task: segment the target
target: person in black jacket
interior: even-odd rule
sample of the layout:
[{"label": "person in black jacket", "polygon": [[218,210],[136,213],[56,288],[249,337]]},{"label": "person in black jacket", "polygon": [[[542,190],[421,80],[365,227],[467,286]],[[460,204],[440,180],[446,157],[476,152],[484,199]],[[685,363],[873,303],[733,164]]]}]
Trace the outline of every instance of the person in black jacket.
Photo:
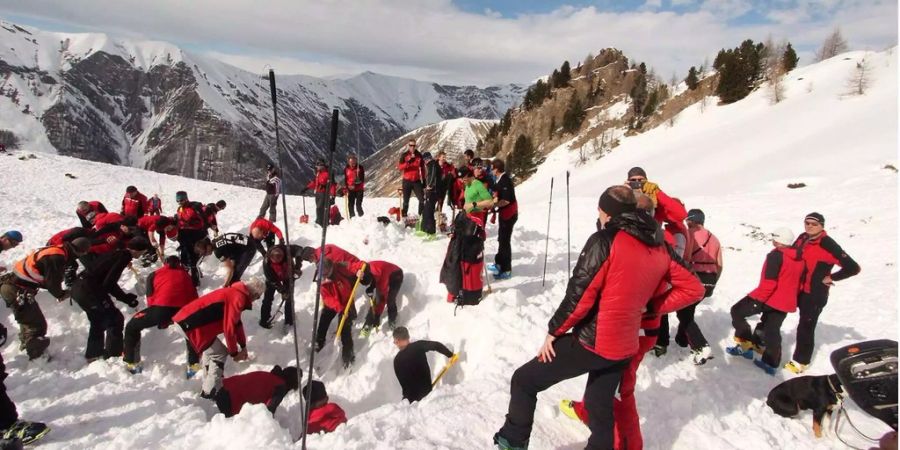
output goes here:
[{"label": "person in black jacket", "polygon": [[288,261],[286,257],[287,250],[285,245],[279,244],[270,248],[263,264],[263,270],[266,282],[266,286],[261,307],[259,325],[264,328],[272,328],[271,310],[276,290],[281,296],[284,303],[285,327],[293,326],[293,297],[290,293],[293,281],[301,275],[302,257],[303,247],[298,245],[290,245],[290,256],[293,260],[293,276],[289,276]]},{"label": "person in black jacket", "polygon": [[395,373],[402,388],[403,398],[412,403],[420,400],[429,394],[432,389],[431,370],[426,357],[426,351],[438,351],[449,359],[455,355],[444,345],[438,342],[424,340],[420,340],[411,343],[408,329],[404,327],[397,327],[393,332],[394,344],[400,349],[393,361]]},{"label": "person in black jacket", "polygon": [[[6,371],[2,355],[0,355],[0,438],[0,449],[22,448],[21,445],[27,445],[46,435],[51,429],[43,423],[20,420],[15,403],[9,397],[4,382],[8,375]],[[0,323],[0,346],[5,345],[7,338],[7,329]],[[16,442],[20,445],[15,446]]]},{"label": "person in black jacket", "polygon": [[439,163],[433,159],[430,152],[424,152],[422,156],[425,163],[425,170],[424,191],[425,201],[424,208],[421,219],[421,230],[426,234],[432,236],[436,235],[435,209],[438,201],[440,201],[440,196],[442,188],[442,172]]},{"label": "person in black jacket", "polygon": [[505,162],[500,159],[494,159],[491,164],[496,180],[493,194],[497,201],[499,218],[498,241],[499,246],[495,259],[495,264],[488,266],[487,270],[493,273],[496,279],[507,279],[511,277],[511,237],[514,226],[518,218],[518,209],[514,186],[509,174],[505,170]]},{"label": "person in black jacket", "polygon": [[122,314],[110,300],[110,294],[117,300],[133,308],[138,306],[137,294],[125,293],[118,284],[121,274],[130,264],[132,259],[139,258],[151,248],[149,242],[141,237],[130,239],[125,249],[116,250],[89,258],[80,258],[85,268],[78,276],[72,288],[72,298],[87,315],[90,324],[84,357],[90,362],[100,358],[108,358],[122,355],[124,349],[123,340],[124,318]]}]

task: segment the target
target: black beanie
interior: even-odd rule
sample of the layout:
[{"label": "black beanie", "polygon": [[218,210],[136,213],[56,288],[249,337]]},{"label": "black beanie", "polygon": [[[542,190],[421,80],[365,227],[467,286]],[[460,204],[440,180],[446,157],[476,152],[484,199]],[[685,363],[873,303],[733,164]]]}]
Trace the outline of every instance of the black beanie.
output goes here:
[{"label": "black beanie", "polygon": [[302,369],[298,374],[298,369],[293,366],[288,366],[283,368],[277,365],[276,364],[270,372],[281,378],[285,381],[285,387],[289,390],[294,390],[298,388],[298,379],[302,374]]},{"label": "black beanie", "polygon": [[[312,404],[315,404],[324,399],[328,396],[324,383],[320,381],[316,380],[311,380],[311,390],[309,382],[304,388],[303,391],[303,398]],[[310,390],[312,391],[312,395],[310,397]]]},{"label": "black beanie", "polygon": [[805,219],[811,219],[816,221],[822,225],[824,226],[825,224],[825,219],[823,215],[817,212],[813,212],[806,215]]},{"label": "black beanie", "polygon": [[647,177],[646,173],[643,168],[637,166],[632,168],[628,171],[627,176],[629,178],[636,175],[641,176],[645,178],[647,178]]},{"label": "black beanie", "polygon": [[705,215],[702,210],[698,209],[691,209],[688,213],[686,220],[689,220],[693,222],[698,224],[703,225],[705,221]]},{"label": "black beanie", "polygon": [[610,193],[611,190],[620,187],[618,186],[613,186],[604,191],[599,200],[599,208],[611,217],[615,217],[623,213],[636,211],[636,203],[624,203],[614,198]]}]

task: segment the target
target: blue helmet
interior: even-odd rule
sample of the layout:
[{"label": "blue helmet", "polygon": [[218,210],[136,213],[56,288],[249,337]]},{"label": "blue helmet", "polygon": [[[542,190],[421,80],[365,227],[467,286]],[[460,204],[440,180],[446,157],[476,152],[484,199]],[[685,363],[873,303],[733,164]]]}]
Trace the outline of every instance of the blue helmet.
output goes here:
[{"label": "blue helmet", "polygon": [[2,237],[19,242],[23,242],[23,236],[20,231],[13,230],[12,230],[5,232],[2,236]]}]

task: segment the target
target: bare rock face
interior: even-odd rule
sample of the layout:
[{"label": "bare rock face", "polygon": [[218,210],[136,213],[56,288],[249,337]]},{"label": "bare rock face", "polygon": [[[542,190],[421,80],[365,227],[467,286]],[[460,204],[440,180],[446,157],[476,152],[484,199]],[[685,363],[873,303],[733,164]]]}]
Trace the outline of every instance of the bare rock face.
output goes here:
[{"label": "bare rock face", "polygon": [[[21,146],[97,161],[139,167],[164,173],[247,186],[261,186],[265,164],[278,161],[269,84],[265,75],[254,74],[205,57],[189,54],[168,44],[115,41],[103,35],[53,34],[0,21],[0,80],[7,80],[0,95],[0,107],[21,111],[26,119],[14,132],[33,138]],[[398,137],[421,125],[458,117],[496,119],[518,100],[524,88],[512,85],[483,88],[471,86],[449,86],[366,73],[346,80],[325,80],[301,75],[278,77],[278,112],[285,185],[288,192],[298,192],[311,176],[314,160],[328,157],[331,109],[340,110],[340,130],[335,160],[342,163],[350,153],[364,159]]]}]

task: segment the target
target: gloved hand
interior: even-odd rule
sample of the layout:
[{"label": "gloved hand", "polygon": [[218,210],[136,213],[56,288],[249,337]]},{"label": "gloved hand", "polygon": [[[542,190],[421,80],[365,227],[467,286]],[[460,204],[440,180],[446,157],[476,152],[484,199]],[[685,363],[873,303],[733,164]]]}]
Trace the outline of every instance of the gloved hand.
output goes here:
[{"label": "gloved hand", "polygon": [[0,346],[6,345],[5,344],[7,340],[7,328],[2,324],[0,324]]},{"label": "gloved hand", "polygon": [[72,293],[68,290],[64,290],[61,296],[57,298],[58,302],[62,302],[70,298],[71,294]]},{"label": "gloved hand", "polygon": [[123,302],[126,303],[129,307],[133,308],[137,307],[139,303],[137,299],[137,295],[132,293],[129,293],[124,295]]}]

